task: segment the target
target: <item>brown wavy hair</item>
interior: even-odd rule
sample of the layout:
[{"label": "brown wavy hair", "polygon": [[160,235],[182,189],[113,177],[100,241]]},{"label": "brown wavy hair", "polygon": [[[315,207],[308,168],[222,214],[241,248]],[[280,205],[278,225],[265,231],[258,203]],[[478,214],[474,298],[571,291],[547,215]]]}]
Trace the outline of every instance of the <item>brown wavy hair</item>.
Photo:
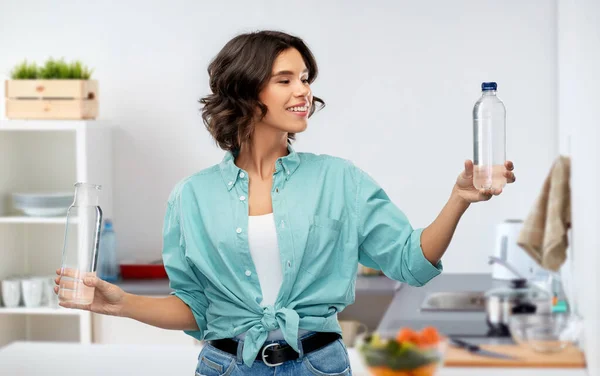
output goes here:
[{"label": "brown wavy hair", "polygon": [[[267,114],[267,107],[259,101],[259,94],[267,84],[271,76],[274,63],[279,54],[290,48],[294,48],[299,51],[308,70],[308,83],[314,82],[318,74],[318,69],[316,61],[312,53],[302,39],[282,32],[267,30],[238,35],[228,42],[208,66],[209,82],[212,93],[198,100],[203,105],[202,116],[205,126],[221,149],[232,151],[240,150],[241,144],[251,137],[253,129],[253,121],[258,107],[261,112],[260,120]],[[325,101],[313,95],[313,104],[318,102],[320,109],[325,106]],[[288,143],[295,139],[295,133],[288,133]],[[309,118],[315,111],[315,105],[310,107]]]}]

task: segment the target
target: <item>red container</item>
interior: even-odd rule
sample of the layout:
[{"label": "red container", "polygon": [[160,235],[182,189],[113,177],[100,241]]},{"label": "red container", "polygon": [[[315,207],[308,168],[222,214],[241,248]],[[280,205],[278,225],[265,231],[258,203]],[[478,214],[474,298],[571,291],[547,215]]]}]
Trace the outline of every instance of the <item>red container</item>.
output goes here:
[{"label": "red container", "polygon": [[168,278],[166,271],[163,264],[120,264],[120,270],[122,279],[155,279]]}]

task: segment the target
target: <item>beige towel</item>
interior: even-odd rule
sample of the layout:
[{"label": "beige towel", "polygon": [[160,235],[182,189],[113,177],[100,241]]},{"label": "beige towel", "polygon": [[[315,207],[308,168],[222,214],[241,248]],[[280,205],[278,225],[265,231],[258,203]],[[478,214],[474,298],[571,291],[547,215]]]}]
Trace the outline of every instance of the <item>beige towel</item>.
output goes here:
[{"label": "beige towel", "polygon": [[525,221],[517,242],[539,265],[548,270],[557,271],[566,259],[566,251],[568,244],[568,238],[567,233],[571,223],[570,187],[569,183],[570,175],[570,161],[568,157],[560,156],[554,163],[549,174],[545,180],[541,193],[535,205]]}]

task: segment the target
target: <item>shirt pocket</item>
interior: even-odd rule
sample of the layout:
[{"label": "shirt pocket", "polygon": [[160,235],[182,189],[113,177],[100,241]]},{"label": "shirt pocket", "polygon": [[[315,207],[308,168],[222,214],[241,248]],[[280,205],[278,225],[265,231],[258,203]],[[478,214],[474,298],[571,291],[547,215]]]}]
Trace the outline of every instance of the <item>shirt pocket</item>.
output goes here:
[{"label": "shirt pocket", "polygon": [[331,275],[339,265],[341,250],[339,247],[343,224],[343,222],[335,219],[320,215],[317,215],[309,218],[309,226],[306,245],[301,266],[302,269],[315,276],[320,277]]}]

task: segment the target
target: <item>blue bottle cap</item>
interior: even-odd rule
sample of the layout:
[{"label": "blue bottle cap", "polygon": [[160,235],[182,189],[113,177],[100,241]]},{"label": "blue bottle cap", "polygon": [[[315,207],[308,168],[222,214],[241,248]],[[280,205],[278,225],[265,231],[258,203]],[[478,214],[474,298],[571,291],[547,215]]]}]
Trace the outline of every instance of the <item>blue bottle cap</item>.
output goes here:
[{"label": "blue bottle cap", "polygon": [[482,91],[487,91],[491,90],[496,91],[497,89],[497,83],[495,82],[483,82],[481,85]]},{"label": "blue bottle cap", "polygon": [[113,228],[113,224],[111,219],[105,219],[104,224],[104,228],[107,229],[111,229]]}]

